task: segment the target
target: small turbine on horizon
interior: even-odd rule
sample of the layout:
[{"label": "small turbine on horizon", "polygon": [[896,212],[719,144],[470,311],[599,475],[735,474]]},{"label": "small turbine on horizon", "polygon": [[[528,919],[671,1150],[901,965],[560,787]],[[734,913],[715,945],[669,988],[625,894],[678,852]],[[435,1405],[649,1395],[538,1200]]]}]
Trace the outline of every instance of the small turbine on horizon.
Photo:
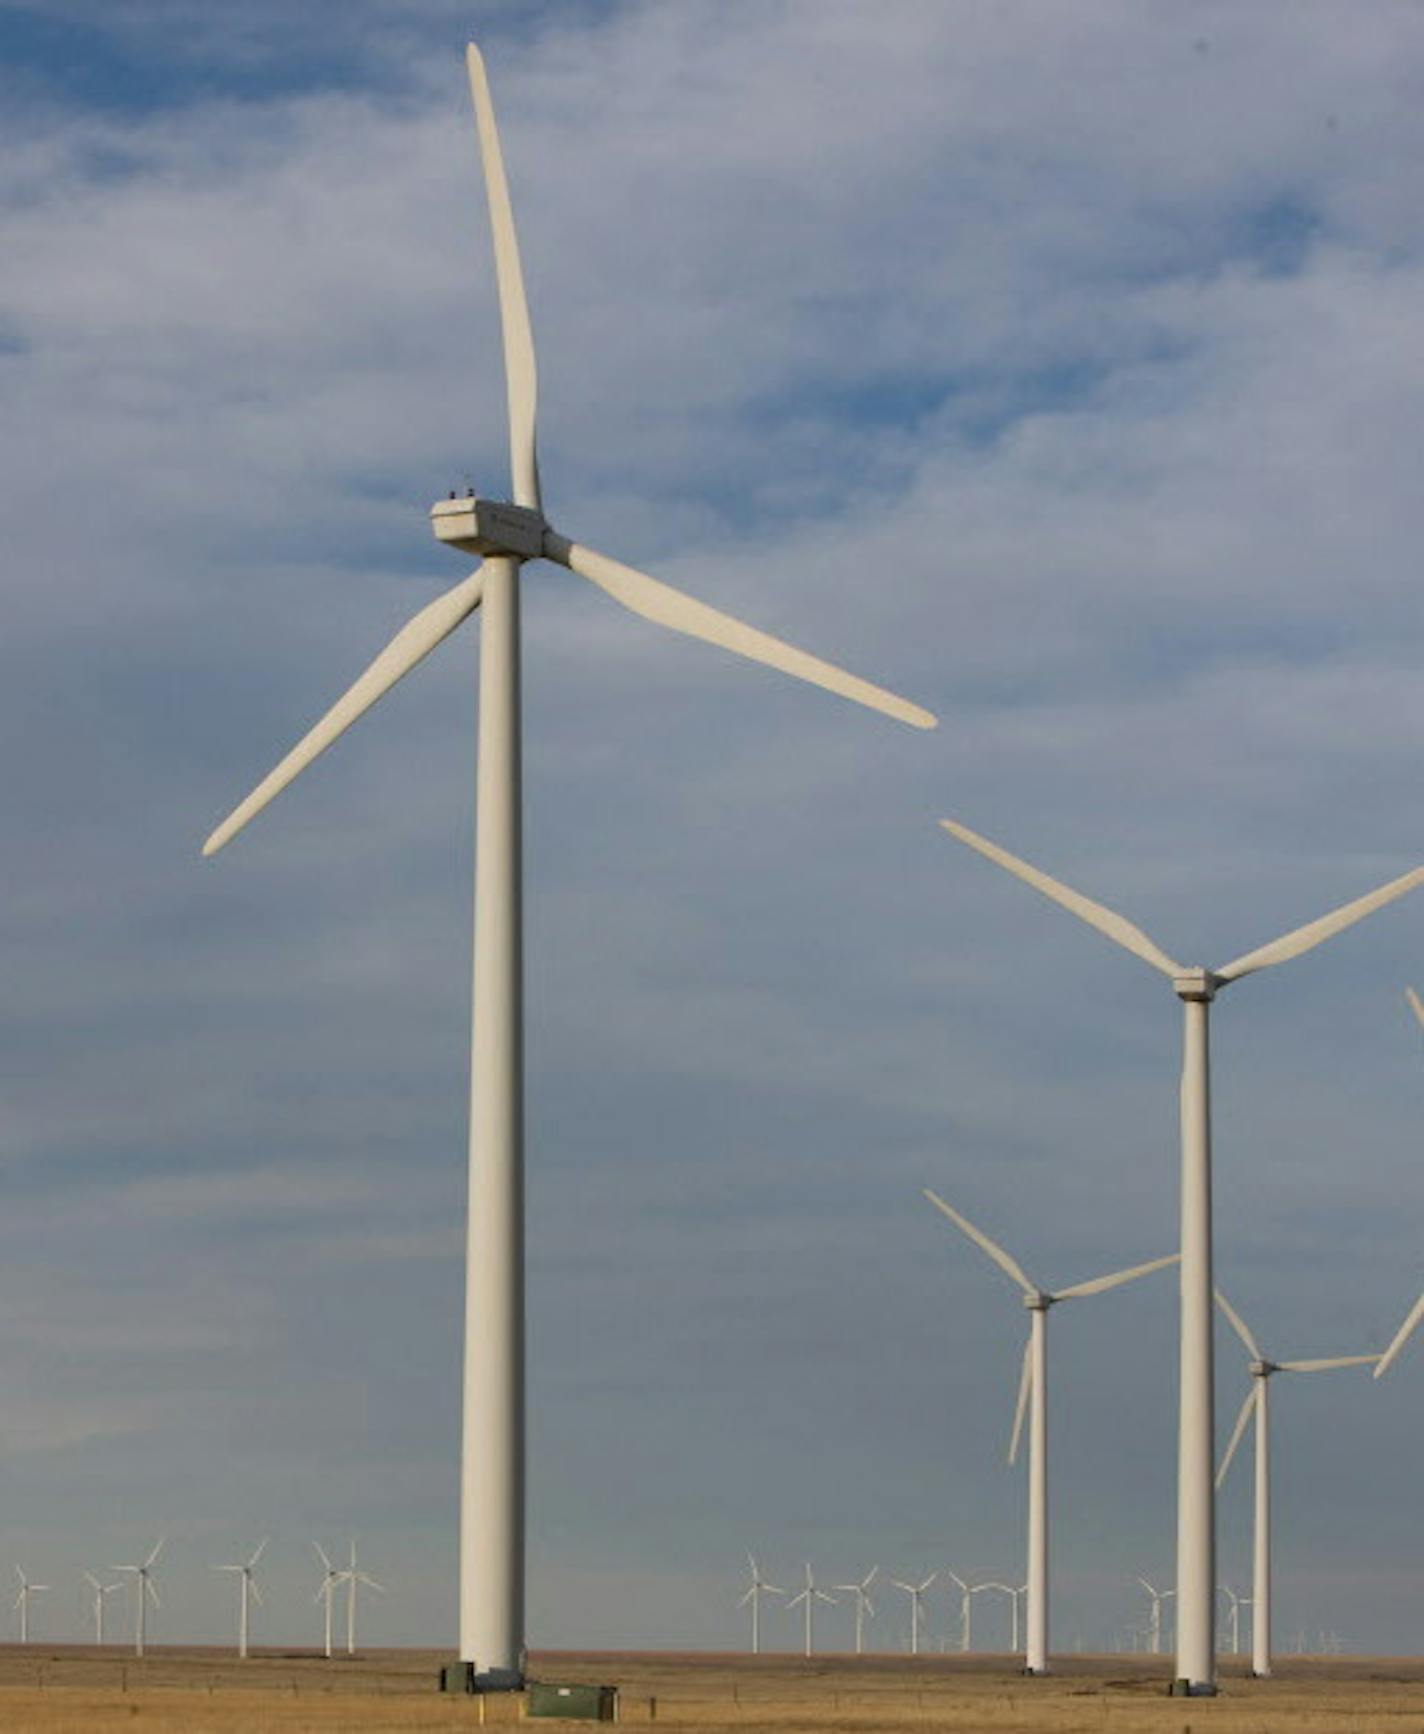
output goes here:
[{"label": "small turbine on horizon", "polygon": [[957,1585],[960,1591],[960,1613],[959,1617],[960,1635],[959,1646],[961,1653],[968,1653],[971,1646],[972,1600],[973,1590],[969,1584],[952,1571],[947,1571],[943,1574],[947,1580]]},{"label": "small turbine on horizon", "polygon": [[385,1594],[385,1586],[363,1571],[358,1569],[356,1555],[356,1543],[353,1537],[350,1543],[349,1566],[339,1575],[348,1587],[347,1613],[347,1655],[356,1654],[356,1608],[358,1583]]},{"label": "small turbine on horizon", "polygon": [[95,1626],[95,1644],[101,1646],[104,1642],[104,1619],[105,1597],[110,1594],[122,1591],[124,1586],[120,1581],[104,1585],[95,1574],[86,1570],[81,1574],[93,1591],[92,1609]]},{"label": "small turbine on horizon", "polygon": [[919,1655],[919,1635],[922,1606],[925,1593],[936,1580],[939,1573],[935,1572],[917,1585],[901,1580],[891,1580],[894,1587],[900,1588],[910,1595],[912,1612],[910,1653],[914,1656]]},{"label": "small turbine on horizon", "polygon": [[29,1640],[29,1602],[34,1595],[47,1592],[50,1586],[29,1581],[21,1567],[16,1564],[15,1569],[20,1586],[13,1608],[19,1612],[20,1644],[27,1644]]},{"label": "small turbine on horizon", "polygon": [[315,1601],[324,1603],[324,1655],[329,1660],[333,1654],[333,1599],[340,1584],[345,1581],[345,1572],[335,1567],[320,1545],[314,1541],[312,1545],[325,1569],[322,1583],[315,1596]]},{"label": "small turbine on horizon", "polygon": [[513,497],[507,501],[452,497],[431,511],[436,539],[483,564],[415,615],[328,712],[210,835],[202,853],[212,855],[479,607],[483,610],[480,649],[473,994],[460,1521],[459,1652],[484,1690],[518,1689],[524,1681],[525,1443],[520,598],[523,566],[543,559],[561,566],[643,619],[764,665],[921,729],[936,726],[932,713],[557,532],[544,515],[536,450],[537,379],[533,338],[507,181],[485,64],[472,43],[466,55],[492,233],[504,353]]},{"label": "small turbine on horizon", "polygon": [[[1022,1291],[1023,1303],[1030,1313],[1030,1331],[1024,1347],[1018,1397],[1008,1455],[1010,1464],[1016,1462],[1026,1411],[1030,1422],[1025,1671],[1033,1675],[1047,1674],[1049,1665],[1049,1572],[1047,1385],[1047,1319],[1049,1308],[1065,1300],[1100,1294],[1178,1262],[1176,1253],[1055,1291],[1047,1291],[1030,1280],[1015,1258],[931,1189],[924,1189],[924,1197],[972,1240]],[[1014,1650],[1018,1652],[1018,1605],[1016,1600]]]},{"label": "small turbine on horizon", "polygon": [[249,1600],[255,1601],[258,1606],[262,1606],[262,1598],[254,1577],[255,1568],[269,1542],[264,1538],[258,1545],[250,1559],[244,1564],[217,1565],[213,1569],[222,1572],[239,1574],[239,1612],[238,1657],[247,1660],[249,1653]]},{"label": "small turbine on horizon", "polygon": [[783,1596],[787,1592],[761,1578],[757,1561],[748,1551],[747,1558],[751,1575],[751,1585],[738,1601],[738,1607],[751,1605],[751,1654],[760,1655],[760,1600],[763,1595]]},{"label": "small turbine on horizon", "polygon": [[162,1605],[151,1575],[153,1566],[167,1539],[161,1536],[142,1564],[116,1565],[110,1569],[133,1574],[136,1596],[135,1633],[135,1654],[142,1657],[145,1653],[147,1608],[150,1598],[155,1608]]},{"label": "small turbine on horizon", "polygon": [[868,1593],[869,1587],[878,1574],[878,1566],[874,1566],[861,1580],[852,1583],[832,1585],[834,1589],[849,1595],[853,1598],[855,1606],[855,1654],[863,1654],[863,1631],[865,1619],[874,1617],[875,1611],[874,1605]]},{"label": "small turbine on horizon", "polygon": [[1160,1654],[1162,1642],[1162,1603],[1176,1596],[1176,1589],[1159,1590],[1147,1580],[1139,1575],[1138,1580],[1153,1601],[1148,1636],[1151,1654]]},{"label": "small turbine on horizon", "polygon": [[955,821],[942,820],[944,830],[1168,977],[1184,1011],[1184,1042],[1180,1097],[1181,1149],[1180,1339],[1179,1358],[1175,1689],[1187,1695],[1212,1695],[1216,1689],[1216,1590],[1214,1494],[1214,1353],[1212,1321],[1211,1119],[1209,1085],[1209,1010],[1218,992],[1238,979],[1303,955],[1424,882],[1422,866],[1214,970],[1180,965],[1134,924]]},{"label": "small turbine on horizon", "polygon": [[834,1606],[836,1598],[825,1593],[815,1586],[809,1561],[805,1566],[805,1580],[803,1589],[786,1603],[788,1610],[804,1604],[804,1655],[809,1658],[813,1653],[813,1604],[818,1600]]}]

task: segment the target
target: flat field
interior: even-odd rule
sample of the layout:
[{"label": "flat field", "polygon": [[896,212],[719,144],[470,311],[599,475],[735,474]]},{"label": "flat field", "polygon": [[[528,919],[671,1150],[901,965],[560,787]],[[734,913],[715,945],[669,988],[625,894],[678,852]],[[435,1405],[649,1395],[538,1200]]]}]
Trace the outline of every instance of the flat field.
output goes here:
[{"label": "flat field", "polygon": [[[971,1734],[1303,1734],[1424,1734],[1424,1660],[1290,1657],[1269,1682],[1246,1679],[1236,1659],[1226,1659],[1218,1698],[1186,1700],[1167,1697],[1168,1657],[1066,1657],[1051,1679],[1025,1681],[1004,1657],[816,1657],[544,1652],[531,1658],[533,1678],[619,1685],[623,1721],[717,1734],[871,1734],[916,1728]],[[134,1730],[179,1734],[331,1734],[339,1731],[461,1729],[519,1719],[520,1699],[447,1699],[435,1690],[442,1651],[380,1651],[329,1661],[308,1652],[261,1650],[245,1663],[217,1649],[157,1648],[141,1663],[122,1649],[0,1645],[0,1730],[73,1734]]]}]

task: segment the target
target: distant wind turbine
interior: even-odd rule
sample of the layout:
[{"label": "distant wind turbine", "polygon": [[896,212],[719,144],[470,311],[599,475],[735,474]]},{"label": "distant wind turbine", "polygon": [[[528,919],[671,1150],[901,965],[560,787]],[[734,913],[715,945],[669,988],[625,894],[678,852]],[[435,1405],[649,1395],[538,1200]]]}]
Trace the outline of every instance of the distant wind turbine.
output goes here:
[{"label": "distant wind turbine", "polygon": [[1017,1652],[1018,1642],[1018,1593],[1008,1584],[995,1579],[973,1586],[970,1595],[992,1591],[1004,1593],[1011,1601],[1011,1625],[1012,1629],[1011,1648]]},{"label": "distant wind turbine", "polygon": [[874,1617],[875,1609],[868,1592],[869,1587],[878,1574],[878,1566],[874,1566],[862,1579],[852,1583],[832,1585],[833,1589],[852,1596],[855,1606],[855,1654],[863,1654],[863,1628],[865,1619]]},{"label": "distant wind turbine", "polygon": [[1138,1581],[1152,1598],[1152,1608],[1149,1631],[1149,1645],[1152,1654],[1161,1653],[1162,1631],[1162,1604],[1165,1600],[1173,1598],[1178,1593],[1173,1589],[1159,1590],[1143,1577],[1139,1576]]},{"label": "distant wind turbine", "polygon": [[484,1690],[518,1689],[523,1680],[524,1628],[525,1391],[524,1379],[521,771],[519,622],[521,569],[544,558],[585,579],[633,613],[924,729],[936,725],[933,714],[555,531],[542,512],[535,432],[537,387],[533,338],[505,169],[483,59],[471,43],[466,56],[493,236],[506,375],[513,501],[451,498],[432,509],[436,538],[483,561],[482,567],[417,613],[325,716],[207,839],[204,855],[215,853],[396,683],[482,605],[484,613],[480,657],[470,1147],[460,1545],[460,1654]]},{"label": "distant wind turbine", "polygon": [[803,1589],[787,1603],[788,1610],[804,1604],[804,1655],[809,1658],[813,1653],[813,1604],[818,1600],[835,1606],[835,1598],[816,1588],[809,1562],[805,1566],[805,1580]]},{"label": "distant wind turbine", "polygon": [[760,1653],[760,1618],[759,1613],[761,1596],[768,1595],[785,1596],[785,1591],[761,1578],[756,1559],[748,1551],[747,1558],[751,1574],[751,1585],[738,1602],[738,1607],[751,1605],[751,1652],[754,1656]]},{"label": "distant wind turbine", "polygon": [[324,1656],[329,1659],[333,1656],[332,1632],[333,1628],[332,1604],[336,1590],[345,1579],[345,1573],[334,1566],[319,1544],[313,1541],[312,1545],[318,1556],[324,1569],[324,1575],[314,1600],[324,1603]]},{"label": "distant wind turbine", "polygon": [[[923,1195],[990,1258],[1020,1289],[1030,1316],[1030,1331],[1024,1347],[1019,1393],[1008,1456],[1012,1464],[1016,1459],[1026,1411],[1029,1418],[1029,1479],[1025,1669],[1030,1675],[1046,1674],[1049,1664],[1048,1440],[1047,1428],[1047,1316],[1050,1308],[1061,1301],[1102,1293],[1152,1273],[1178,1261],[1174,1254],[1052,1292],[1031,1281],[1015,1258],[936,1193],[926,1188]],[[1015,1628],[1019,1616],[1015,1603]]]},{"label": "distant wind turbine", "polygon": [[358,1569],[356,1555],[356,1544],[354,1539],[350,1542],[349,1565],[341,1574],[342,1580],[346,1583],[348,1591],[347,1610],[347,1655],[356,1654],[356,1608],[358,1583],[383,1594],[385,1586],[363,1571]]},{"label": "distant wind turbine", "polygon": [[959,1646],[961,1653],[968,1653],[971,1646],[971,1625],[972,1621],[971,1606],[972,1590],[968,1583],[952,1571],[946,1571],[944,1577],[958,1586],[960,1593],[960,1615],[959,1619],[960,1635]]},{"label": "distant wind turbine", "polygon": [[147,1605],[150,1599],[156,1608],[162,1604],[151,1576],[152,1568],[167,1538],[160,1538],[142,1564],[118,1565],[110,1569],[133,1574],[136,1596],[135,1635],[135,1653],[140,1656],[145,1654]]},{"label": "distant wind turbine", "polygon": [[255,1601],[258,1606],[262,1606],[262,1598],[254,1577],[255,1568],[267,1545],[267,1541],[264,1537],[246,1564],[217,1565],[213,1569],[223,1572],[238,1574],[239,1582],[239,1621],[238,1654],[240,1658],[247,1659],[249,1652],[249,1600]]},{"label": "distant wind turbine", "polygon": [[1224,1584],[1219,1587],[1230,1603],[1231,1639],[1231,1653],[1240,1654],[1240,1610],[1243,1605],[1252,1606],[1251,1598],[1242,1596],[1231,1587]]},{"label": "distant wind turbine", "polygon": [[[1252,1674],[1263,1678],[1271,1673],[1272,1567],[1269,1382],[1278,1371],[1306,1373],[1369,1365],[1383,1371],[1384,1356],[1379,1353],[1328,1358],[1275,1362],[1265,1357],[1249,1327],[1219,1288],[1216,1292],[1217,1305],[1248,1352],[1251,1383],[1217,1472],[1217,1487],[1221,1484],[1248,1425],[1254,1420],[1255,1446],[1252,1613]],[[1396,1354],[1416,1321],[1422,1306],[1416,1306],[1390,1348]]]},{"label": "distant wind turbine", "polygon": [[29,1581],[22,1568],[17,1565],[15,1569],[20,1584],[20,1588],[13,1606],[19,1613],[19,1640],[23,1645],[29,1642],[29,1602],[34,1595],[47,1592],[50,1586]]},{"label": "distant wind turbine", "polygon": [[1424,867],[1418,867],[1383,886],[1215,970],[1179,965],[1129,920],[1058,881],[957,822],[947,819],[940,823],[952,835],[1167,976],[1184,1009],[1184,1054],[1180,1102],[1182,1140],[1176,1652],[1175,1690],[1188,1695],[1211,1695],[1216,1689],[1215,1625],[1214,1418],[1212,1305],[1211,1134],[1209,1086],[1209,1006],[1220,989],[1249,974],[1297,958],[1423,883]]},{"label": "distant wind turbine", "polygon": [[912,1655],[918,1655],[920,1622],[924,1594],[936,1580],[938,1573],[933,1573],[919,1584],[914,1584],[901,1580],[891,1580],[894,1587],[900,1588],[910,1595],[912,1612],[910,1649]]},{"label": "distant wind turbine", "polygon": [[104,1620],[105,1596],[121,1591],[124,1587],[122,1583],[103,1584],[95,1574],[86,1570],[82,1575],[93,1591],[92,1609],[95,1623],[95,1643],[101,1646],[104,1642]]}]

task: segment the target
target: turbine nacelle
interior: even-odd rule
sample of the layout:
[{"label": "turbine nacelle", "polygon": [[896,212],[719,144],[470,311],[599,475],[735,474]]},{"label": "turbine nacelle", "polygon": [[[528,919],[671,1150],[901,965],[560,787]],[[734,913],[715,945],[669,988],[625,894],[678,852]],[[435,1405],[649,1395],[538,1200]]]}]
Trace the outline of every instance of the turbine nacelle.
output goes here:
[{"label": "turbine nacelle", "polygon": [[437,539],[464,552],[480,556],[507,556],[523,560],[543,557],[545,536],[549,527],[541,512],[532,508],[468,496],[438,502],[431,510],[432,524]]},{"label": "turbine nacelle", "polygon": [[1192,968],[1172,976],[1172,986],[1178,997],[1185,1002],[1211,1003],[1219,987],[1225,983],[1206,968]]}]

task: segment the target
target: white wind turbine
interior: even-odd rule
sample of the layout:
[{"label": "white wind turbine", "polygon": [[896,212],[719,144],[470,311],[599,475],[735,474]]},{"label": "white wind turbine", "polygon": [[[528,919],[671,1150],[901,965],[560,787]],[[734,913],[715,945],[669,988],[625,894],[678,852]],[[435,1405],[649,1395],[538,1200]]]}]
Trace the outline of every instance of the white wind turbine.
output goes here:
[{"label": "white wind turbine", "polygon": [[238,1656],[245,1660],[249,1653],[249,1600],[255,1601],[258,1606],[262,1606],[262,1598],[254,1577],[255,1568],[268,1543],[264,1537],[246,1564],[215,1565],[214,1570],[237,1574],[239,1578],[239,1621]]},{"label": "white wind turbine", "polygon": [[[1278,1372],[1314,1372],[1374,1364],[1377,1375],[1386,1369],[1382,1353],[1278,1362],[1267,1359],[1239,1313],[1219,1289],[1215,1292],[1218,1305],[1250,1357],[1251,1386],[1240,1410],[1217,1473],[1217,1487],[1221,1484],[1248,1425],[1254,1420],[1255,1442],[1252,1614],[1252,1674],[1263,1678],[1271,1673],[1272,1522],[1271,1513],[1269,1380]],[[1392,1359],[1402,1347],[1424,1307],[1423,1296],[1387,1351]]]},{"label": "white wind turbine", "polygon": [[143,1563],[135,1565],[117,1565],[110,1569],[133,1574],[136,1597],[135,1634],[135,1653],[140,1656],[145,1654],[147,1605],[150,1599],[155,1607],[162,1605],[151,1576],[152,1568],[166,1540],[161,1536]]},{"label": "white wind turbine", "polygon": [[944,1576],[958,1586],[960,1593],[960,1651],[967,1654],[971,1646],[972,1600],[973,1591],[966,1581],[952,1571],[945,1571]]},{"label": "white wind turbine", "polygon": [[738,1602],[739,1607],[751,1605],[751,1652],[754,1656],[760,1653],[760,1600],[763,1595],[769,1594],[779,1596],[786,1595],[785,1591],[761,1578],[756,1559],[748,1551],[747,1558],[751,1574],[751,1585]]},{"label": "white wind turbine", "polygon": [[15,1569],[20,1584],[20,1588],[13,1606],[19,1613],[20,1636],[19,1640],[23,1645],[29,1642],[29,1602],[34,1595],[47,1592],[50,1586],[29,1581],[22,1568],[17,1565]]},{"label": "white wind turbine", "polygon": [[93,1591],[92,1609],[95,1623],[95,1643],[101,1646],[104,1642],[104,1623],[105,1596],[121,1591],[124,1586],[120,1583],[102,1584],[96,1575],[86,1570],[82,1575]]},{"label": "white wind turbine", "polygon": [[1002,1592],[1011,1599],[1011,1623],[1012,1629],[1011,1646],[1016,1652],[1018,1640],[1018,1595],[1009,1584],[996,1580],[991,1580],[974,1586],[970,1591],[971,1595],[987,1592]]},{"label": "white wind turbine", "polygon": [[585,578],[635,614],[809,682],[917,727],[934,727],[933,714],[556,532],[543,517],[535,442],[536,374],[532,334],[507,183],[483,60],[472,44],[466,53],[492,228],[504,349],[514,501],[451,498],[432,509],[435,536],[458,551],[481,556],[483,567],[415,615],[328,713],[208,838],[203,854],[212,855],[480,605],[484,612],[480,651],[471,1096],[460,1556],[460,1655],[486,1690],[521,1686],[524,1645],[525,1384],[524,1380],[522,970],[519,584],[524,563],[545,558]]},{"label": "white wind turbine", "polygon": [[852,1583],[832,1585],[834,1589],[849,1595],[855,1600],[855,1654],[863,1654],[863,1631],[865,1619],[874,1617],[875,1612],[874,1605],[868,1593],[869,1587],[878,1574],[878,1566],[874,1566],[861,1580]]},{"label": "white wind turbine", "polygon": [[813,1652],[813,1609],[816,1600],[835,1606],[835,1598],[816,1588],[809,1562],[805,1566],[805,1580],[803,1589],[786,1604],[789,1611],[799,1605],[804,1605],[804,1655],[809,1658]]},{"label": "white wind turbine", "polygon": [[1149,1642],[1151,1653],[1157,1654],[1161,1653],[1162,1630],[1162,1605],[1165,1600],[1173,1598],[1177,1593],[1175,1589],[1159,1590],[1146,1579],[1139,1576],[1138,1581],[1152,1598],[1152,1608],[1149,1631]]},{"label": "white wind turbine", "polygon": [[936,1580],[938,1573],[933,1573],[919,1584],[914,1584],[901,1580],[891,1580],[892,1584],[908,1593],[911,1598],[912,1617],[911,1626],[911,1655],[919,1655],[919,1634],[922,1605],[925,1593]]},{"label": "white wind turbine", "polygon": [[1424,882],[1424,867],[1416,868],[1383,886],[1214,970],[1178,964],[1133,923],[1058,881],[957,822],[946,819],[940,823],[951,834],[1166,975],[1184,1008],[1184,1056],[1181,1083],[1181,1223],[1176,1666],[1175,1690],[1191,1695],[1215,1692],[1215,1549],[1213,1472],[1214,1426],[1212,1295],[1211,1150],[1208,1037],[1210,1003],[1221,988],[1253,972],[1295,959]]},{"label": "white wind turbine", "polygon": [[1231,1637],[1231,1653],[1240,1654],[1240,1610],[1242,1606],[1252,1606],[1251,1598],[1242,1596],[1231,1587],[1224,1584],[1219,1587],[1230,1603]]},{"label": "white wind turbine", "polygon": [[348,1589],[347,1612],[347,1655],[354,1655],[356,1650],[356,1615],[357,1589],[358,1583],[383,1594],[385,1586],[357,1567],[355,1542],[353,1538],[350,1544],[349,1566],[340,1573],[340,1580],[346,1582]]},{"label": "white wind turbine", "polygon": [[1024,1347],[1019,1392],[1008,1456],[1012,1464],[1016,1459],[1026,1411],[1029,1418],[1029,1486],[1025,1671],[1036,1675],[1048,1672],[1049,1626],[1047,1436],[1047,1317],[1049,1308],[1061,1301],[1105,1292],[1175,1263],[1177,1255],[1170,1255],[1056,1291],[1048,1291],[1031,1281],[1011,1255],[933,1191],[925,1188],[924,1196],[968,1237],[1022,1290],[1023,1303],[1030,1313],[1030,1331]]},{"label": "white wind turbine", "polygon": [[333,1653],[332,1633],[333,1623],[333,1599],[338,1586],[345,1581],[345,1573],[334,1566],[319,1544],[313,1541],[313,1546],[324,1568],[324,1575],[314,1600],[324,1603],[324,1656],[330,1660]]}]

